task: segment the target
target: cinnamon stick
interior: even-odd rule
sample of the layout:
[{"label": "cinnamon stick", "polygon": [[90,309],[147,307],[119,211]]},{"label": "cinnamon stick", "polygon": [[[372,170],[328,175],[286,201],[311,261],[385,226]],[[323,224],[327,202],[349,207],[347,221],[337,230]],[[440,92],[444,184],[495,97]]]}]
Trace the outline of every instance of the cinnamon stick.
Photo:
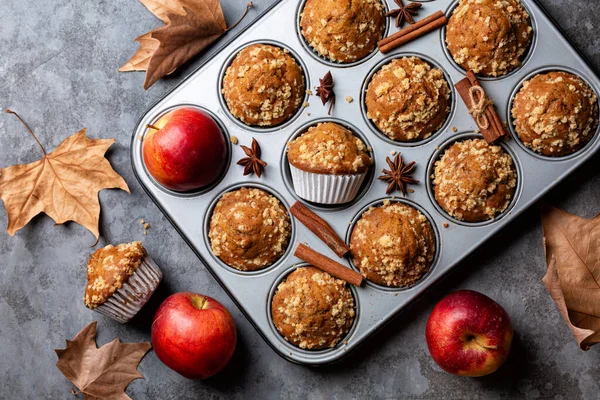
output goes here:
[{"label": "cinnamon stick", "polygon": [[377,44],[379,49],[382,53],[386,53],[404,44],[436,29],[447,24],[447,19],[442,11],[440,10],[433,14],[432,14],[425,18],[381,40]]},{"label": "cinnamon stick", "polygon": [[343,280],[355,286],[361,286],[364,277],[359,273],[317,252],[304,244],[300,243],[296,249],[294,255],[299,258],[315,267],[324,271],[335,277]]},{"label": "cinnamon stick", "polygon": [[[495,140],[500,137],[502,137],[507,134],[506,130],[504,125],[500,119],[497,113],[494,104],[486,108],[486,114],[489,120],[491,125],[493,125],[495,131],[498,136]],[[467,73],[467,77],[473,86],[481,86],[474,72],[468,69]]]},{"label": "cinnamon stick", "polygon": [[[477,117],[473,116],[486,142],[492,143],[502,136],[506,133],[505,129],[496,112],[493,104],[489,104],[485,108],[483,116],[487,119],[487,126],[482,126],[479,122]],[[473,95],[471,91],[474,86],[478,86],[482,89],[474,74],[470,70],[466,78],[456,83],[455,87],[470,113],[474,109],[475,105],[473,102]]]},{"label": "cinnamon stick", "polygon": [[290,209],[291,214],[293,215],[304,225],[320,239],[340,257],[342,257],[350,251],[350,249],[344,241],[337,234],[329,224],[324,220],[297,200]]}]

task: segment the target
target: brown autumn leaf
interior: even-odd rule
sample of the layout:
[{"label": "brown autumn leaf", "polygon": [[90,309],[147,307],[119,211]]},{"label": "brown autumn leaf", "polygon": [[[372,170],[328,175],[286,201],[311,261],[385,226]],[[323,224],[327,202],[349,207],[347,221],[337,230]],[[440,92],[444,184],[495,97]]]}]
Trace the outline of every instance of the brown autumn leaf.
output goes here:
[{"label": "brown autumn leaf", "polygon": [[137,71],[146,71],[144,89],[147,89],[164,76],[169,74],[186,62],[216,40],[227,31],[234,28],[245,16],[252,3],[248,3],[246,10],[238,22],[228,29],[226,24],[219,0],[139,0],[143,5],[158,18],[166,24],[135,39],[140,43],[139,49],[127,63],[119,69],[120,72]]},{"label": "brown autumn leaf", "polygon": [[137,370],[138,365],[151,346],[150,342],[134,343],[121,343],[118,338],[98,348],[96,344],[96,332],[97,322],[94,321],[81,330],[72,341],[66,340],[66,349],[55,349],[58,359],[56,365],[66,378],[70,381],[83,393],[86,400],[103,399],[126,400],[131,398],[124,391],[132,381],[144,377]]},{"label": "brown autumn leaf", "polygon": [[548,269],[543,281],[562,315],[582,350],[587,350],[593,345],[600,342],[600,214],[592,219],[585,219],[550,206],[542,215],[546,258]]},{"label": "brown autumn leaf", "polygon": [[4,202],[8,217],[7,232],[12,236],[38,214],[44,212],[58,224],[73,221],[87,228],[98,238],[100,233],[98,228],[100,209],[98,194],[100,190],[108,188],[119,188],[129,193],[129,189],[123,178],[114,171],[104,155],[109,147],[114,143],[115,139],[90,139],[86,137],[85,128],[64,140],[53,152],[48,155],[27,124],[14,112],[7,110],[8,113],[15,114],[26,127],[38,144],[43,154],[41,159],[29,164],[16,165],[0,169],[0,197]]}]

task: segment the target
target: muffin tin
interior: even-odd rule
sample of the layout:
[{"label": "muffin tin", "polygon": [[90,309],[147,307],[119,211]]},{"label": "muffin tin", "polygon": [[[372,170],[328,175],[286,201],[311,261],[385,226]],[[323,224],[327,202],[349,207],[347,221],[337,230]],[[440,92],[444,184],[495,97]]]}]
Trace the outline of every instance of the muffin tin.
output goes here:
[{"label": "muffin tin", "polygon": [[[407,55],[419,55],[442,68],[451,86],[464,77],[464,72],[449,58],[443,42],[445,30],[430,33],[386,55],[378,52],[361,62],[349,65],[324,62],[307,47],[297,28],[299,0],[282,0],[264,12],[262,17],[224,45],[222,49],[146,112],[137,124],[131,143],[131,160],[136,177],[149,195],[271,347],[289,361],[310,365],[319,365],[337,361],[382,327],[479,246],[508,224],[594,154],[600,146],[599,132],[583,149],[568,157],[550,158],[534,154],[520,143],[513,130],[502,145],[514,159],[518,175],[518,187],[509,209],[491,222],[469,224],[454,220],[441,210],[433,198],[430,176],[433,164],[443,149],[451,143],[474,135],[476,125],[452,86],[452,109],[448,121],[440,131],[425,141],[411,144],[394,143],[375,133],[373,125],[366,119],[362,93],[375,67],[386,60]],[[375,165],[364,183],[364,190],[355,202],[339,206],[323,206],[305,203],[333,226],[341,237],[349,237],[351,227],[366,207],[392,197],[385,195],[386,184],[376,179],[392,152],[401,152],[405,161],[417,161],[414,177],[421,182],[406,199],[396,199],[416,206],[429,218],[437,238],[437,254],[430,271],[414,286],[398,289],[386,288],[370,283],[351,290],[356,300],[357,313],[354,325],[346,338],[333,349],[316,351],[302,350],[285,341],[274,328],[270,314],[270,302],[275,286],[301,261],[292,255],[296,245],[303,242],[337,261],[336,255],[299,222],[293,221],[290,248],[277,263],[261,271],[243,272],[227,267],[212,254],[207,235],[207,226],[215,203],[222,193],[243,186],[259,187],[277,196],[287,208],[296,200],[284,155],[287,141],[308,124],[327,118],[327,109],[317,96],[308,96],[309,107],[303,108],[287,122],[276,128],[264,129],[244,126],[231,117],[222,99],[220,88],[223,71],[240,48],[255,42],[271,43],[288,48],[304,69],[307,87],[314,91],[320,77],[331,71],[333,75],[337,100],[331,117],[343,121],[360,136],[365,137],[372,147]],[[142,157],[142,146],[147,124],[151,124],[167,111],[183,105],[200,107],[210,112],[223,129],[225,135],[237,137],[240,144],[249,145],[254,136],[262,147],[262,158],[268,165],[262,178],[242,176],[242,168],[234,163],[245,155],[240,147],[229,143],[229,166],[223,177],[209,189],[193,193],[177,193],[161,187],[146,171]],[[485,78],[483,84],[503,120],[511,121],[509,103],[523,81],[536,73],[554,69],[567,70],[581,76],[599,95],[600,79],[534,0],[521,0],[530,13],[534,31],[531,47],[522,66],[507,76],[496,79]],[[450,0],[425,1],[419,13],[420,18],[441,9],[448,17],[458,2]],[[392,0],[386,0],[388,9],[396,7]],[[355,269],[348,258],[340,261]],[[353,98],[351,104],[344,100],[347,95]],[[392,34],[396,28],[387,28]]]}]

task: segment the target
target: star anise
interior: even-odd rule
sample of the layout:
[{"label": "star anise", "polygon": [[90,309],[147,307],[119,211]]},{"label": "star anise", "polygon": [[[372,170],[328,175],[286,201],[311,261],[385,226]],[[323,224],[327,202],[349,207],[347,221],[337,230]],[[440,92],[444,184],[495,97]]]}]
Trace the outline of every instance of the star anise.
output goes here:
[{"label": "star anise", "polygon": [[324,77],[319,79],[319,85],[316,89],[316,95],[320,97],[323,105],[325,105],[329,100],[330,106],[328,111],[328,115],[331,115],[331,111],[333,106],[335,102],[335,94],[333,90],[334,85],[332,76],[330,70]]},{"label": "star anise", "polygon": [[267,165],[267,163],[260,159],[261,155],[261,150],[259,145],[255,138],[253,138],[251,148],[241,145],[241,147],[247,156],[239,160],[236,164],[244,166],[243,176],[245,176],[254,173],[260,178],[264,169]]},{"label": "star anise", "polygon": [[390,168],[390,170],[383,169],[382,172],[385,174],[381,176],[378,179],[388,182],[388,186],[386,190],[386,194],[389,194],[399,189],[405,197],[407,194],[407,184],[417,184],[419,181],[411,177],[411,175],[416,165],[414,161],[405,165],[400,153],[395,156],[394,162],[388,157],[386,157],[386,161]]},{"label": "star anise", "polygon": [[411,2],[405,6],[401,0],[393,0],[399,7],[399,8],[390,11],[385,15],[387,16],[396,18],[396,23],[395,25],[398,29],[403,23],[405,19],[409,24],[414,24],[415,22],[412,17],[412,15],[416,15],[419,9],[422,5],[422,3],[416,2]]}]

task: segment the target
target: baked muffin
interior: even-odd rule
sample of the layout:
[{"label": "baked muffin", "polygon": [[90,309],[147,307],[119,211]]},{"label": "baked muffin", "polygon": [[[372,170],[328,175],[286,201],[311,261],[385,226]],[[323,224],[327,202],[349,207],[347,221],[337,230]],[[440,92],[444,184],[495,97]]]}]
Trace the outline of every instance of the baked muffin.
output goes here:
[{"label": "baked muffin", "polygon": [[150,257],[140,242],[133,242],[129,244],[121,244],[117,246],[108,245],[95,251],[89,258],[87,266],[87,278],[88,282],[85,290],[84,303],[87,307],[123,323],[132,319],[148,300],[162,279],[162,273]]},{"label": "baked muffin", "polygon": [[278,199],[263,190],[255,188],[242,188],[224,194],[215,206],[210,222],[209,237],[213,253],[226,264],[241,271],[252,271],[262,269],[276,262],[285,252],[289,243],[291,232],[290,218],[286,209]]},{"label": "baked muffin", "polygon": [[513,102],[512,114],[516,131],[523,143],[534,151],[547,156],[561,156],[570,154],[578,150],[588,143],[596,132],[598,125],[598,99],[593,90],[579,77],[569,73],[560,71],[554,71],[549,73],[539,74],[525,82]]},{"label": "baked muffin", "polygon": [[431,267],[435,254],[435,238],[432,227],[426,217],[418,210],[406,204],[385,200],[381,206],[371,208],[362,214],[352,231],[350,245],[354,263],[359,269],[365,278],[377,284],[392,287],[405,287],[415,284]]},{"label": "baked muffin", "polygon": [[441,128],[448,116],[450,109],[450,89],[442,71],[432,66],[418,57],[404,57],[390,61],[375,73],[368,86],[366,94],[366,100],[367,115],[381,132],[393,140],[401,142],[411,142],[425,139]]},{"label": "baked muffin", "polygon": [[350,63],[364,58],[377,48],[377,43],[383,36],[385,28],[385,8],[380,0],[307,0],[300,16],[301,33],[312,48],[323,57],[342,63]]},{"label": "baked muffin", "polygon": [[353,296],[343,280],[333,278],[330,274],[311,266],[299,268],[290,273],[284,281],[278,285],[271,307],[271,311],[274,324],[279,333],[289,342],[303,349],[316,350],[335,347],[346,335],[354,322],[355,313]]},{"label": "baked muffin", "polygon": [[222,92],[228,108],[233,116],[248,125],[266,127],[276,126],[284,122],[294,115],[300,106],[305,95],[305,85],[304,74],[301,68],[287,50],[275,46],[264,44],[253,44],[241,50],[227,69],[222,84]]},{"label": "baked muffin", "polygon": [[533,31],[529,15],[521,4],[520,0],[460,0],[448,22],[446,33],[446,43],[449,51],[457,64],[466,70],[471,70],[477,74],[493,77],[502,76],[519,67],[529,47]]},{"label": "baked muffin", "polygon": [[290,166],[295,192],[303,199],[323,204],[337,204],[352,201],[356,196],[372,162],[369,150],[365,143],[348,129],[338,124],[331,122],[325,122],[309,128],[307,132],[299,136],[287,144],[287,155]]},{"label": "baked muffin", "polygon": [[492,219],[498,214],[506,210],[514,196],[517,180],[516,170],[511,156],[504,151],[502,147],[489,145],[482,139],[478,138],[456,142],[449,147],[435,164],[433,178],[435,198],[440,207],[452,217],[469,222],[478,222]]}]

